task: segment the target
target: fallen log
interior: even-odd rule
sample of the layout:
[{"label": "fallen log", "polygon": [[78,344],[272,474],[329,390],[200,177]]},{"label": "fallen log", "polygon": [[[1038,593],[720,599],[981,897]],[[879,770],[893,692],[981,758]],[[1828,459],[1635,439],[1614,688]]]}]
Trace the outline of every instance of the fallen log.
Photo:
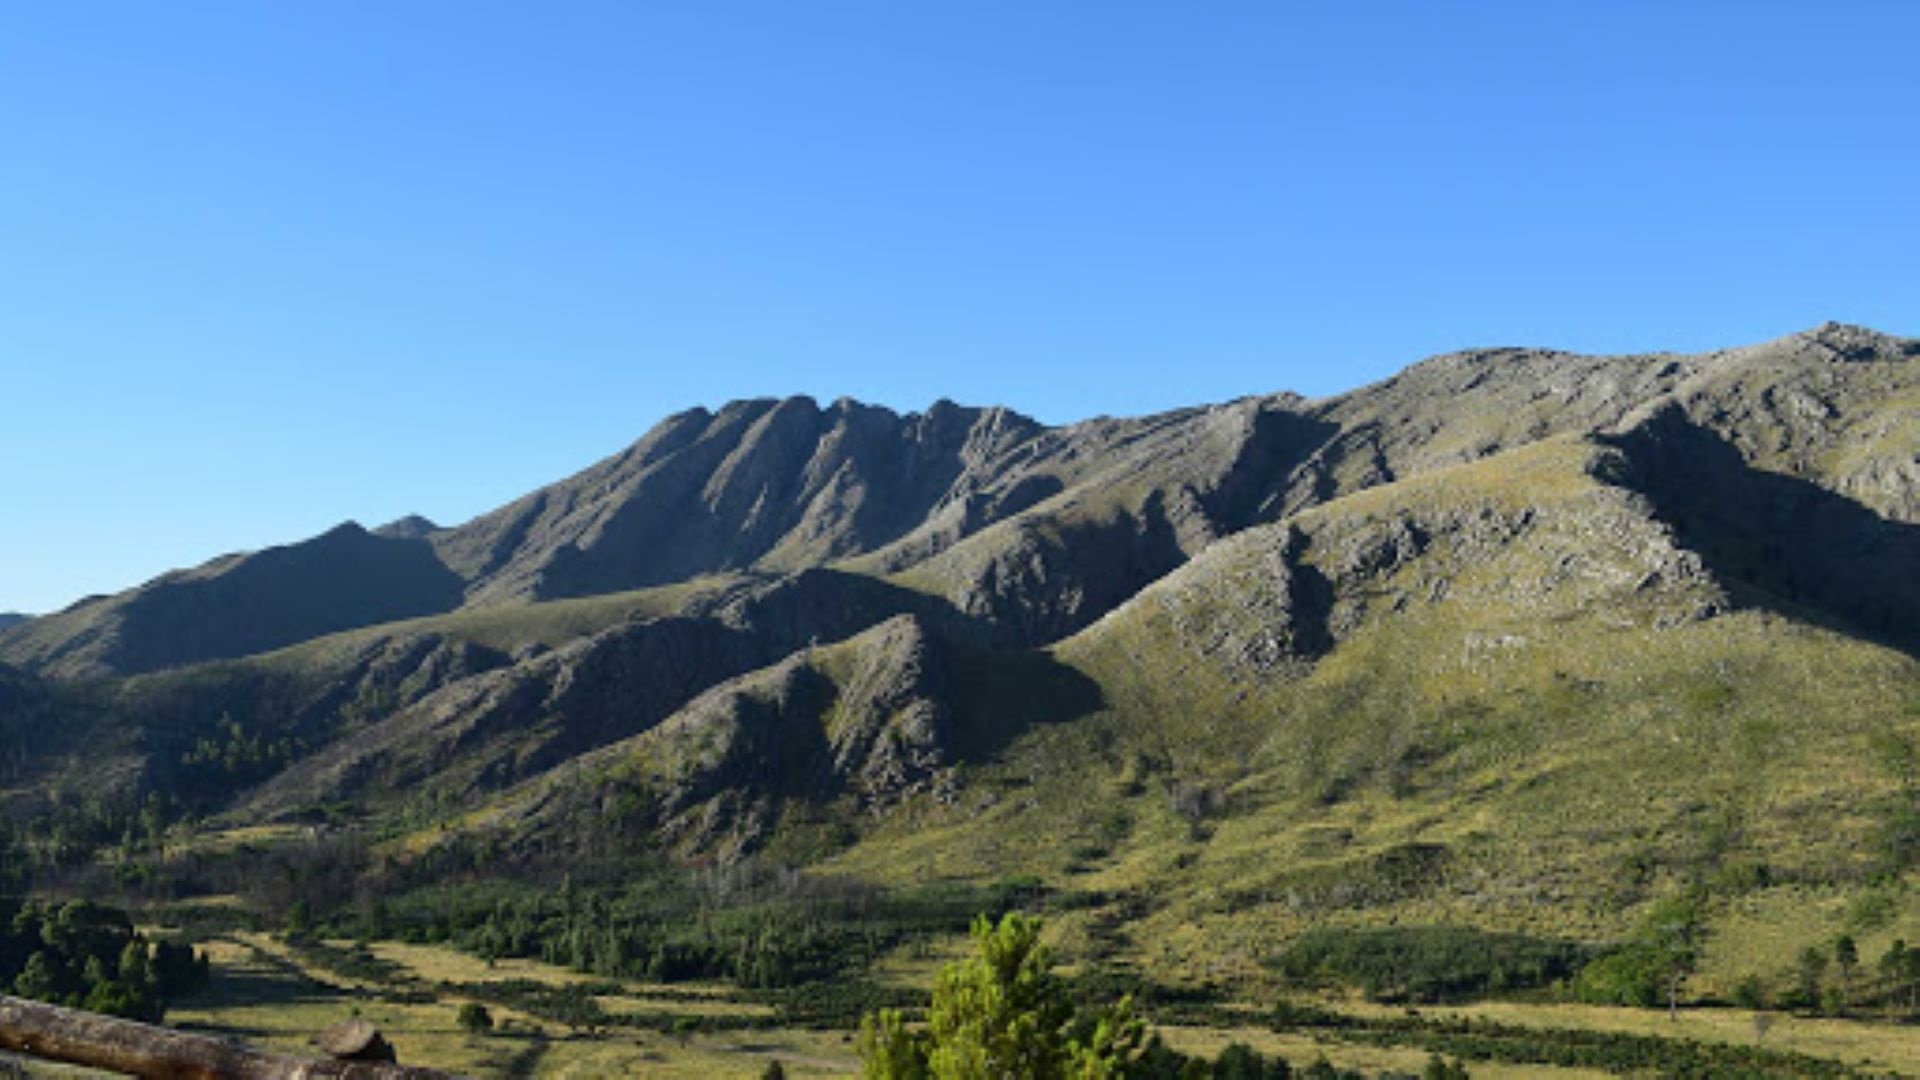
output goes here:
[{"label": "fallen log", "polygon": [[236,1042],[0,995],[0,1048],[40,1059],[86,1066],[154,1080],[401,1080],[449,1080],[454,1074],[381,1062],[306,1059],[265,1052]]}]

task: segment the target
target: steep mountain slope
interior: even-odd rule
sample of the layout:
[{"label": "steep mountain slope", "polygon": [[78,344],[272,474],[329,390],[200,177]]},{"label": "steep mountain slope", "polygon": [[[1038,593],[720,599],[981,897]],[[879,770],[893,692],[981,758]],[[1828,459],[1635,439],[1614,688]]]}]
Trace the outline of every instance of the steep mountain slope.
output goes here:
[{"label": "steep mountain slope", "polygon": [[1884,512],[1913,489],[1900,455],[1910,452],[1919,343],[1837,323],[1762,344],[1696,355],[1590,356],[1526,349],[1473,350],[1429,359],[1383,382],[1325,401],[1313,414],[1339,431],[1285,491],[1283,513],[1385,481],[1483,457],[1558,434],[1610,431],[1666,406],[1678,405],[1693,421],[1735,444],[1749,465],[1797,476],[1856,497],[1878,487],[1868,504]]},{"label": "steep mountain slope", "polygon": [[998,521],[975,522],[952,512],[851,566],[894,574],[903,582],[945,597],[961,610],[1002,629],[1003,640],[1028,645],[1052,641],[1085,625],[1217,539],[1258,520],[1274,489],[1307,460],[1333,428],[1307,414],[1300,398],[1284,395],[1171,413],[1135,421],[1093,421],[1062,430],[1053,444],[1037,447],[1019,483],[1053,493]]},{"label": "steep mountain slope", "polygon": [[37,752],[29,735],[31,724],[43,719],[45,692],[36,679],[0,664],[0,735],[6,736],[0,743],[0,788],[27,770],[29,757]]},{"label": "steep mountain slope", "polygon": [[[1652,898],[1696,882],[1750,908],[1793,903],[1806,887],[1864,890],[1920,860],[1897,839],[1911,790],[1899,748],[1920,744],[1920,666],[1909,656],[1746,604],[1751,594],[1659,517],[1656,501],[1628,485],[1643,471],[1621,448],[1561,439],[1353,495],[1219,543],[1053,652],[1097,688],[1102,707],[1073,721],[1033,726],[942,805],[924,802],[883,821],[827,866],[859,877],[909,881],[930,867],[975,880],[1025,872],[1112,900],[1075,921],[1080,948],[1199,979],[1240,970],[1303,926],[1320,922],[1452,924],[1593,938],[1621,932]],[[1793,959],[1784,947],[1763,962],[1784,969]]]},{"label": "steep mountain slope", "polygon": [[485,604],[605,591],[718,571],[781,572],[840,562],[862,573],[886,575],[926,566],[902,581],[946,597],[962,610],[998,628],[1003,640],[1027,644],[1049,640],[1093,617],[1217,537],[1250,522],[1270,476],[1285,474],[1325,433],[1301,415],[1299,398],[1281,396],[1137,419],[1099,420],[1050,429],[1003,410],[971,410],[944,403],[906,417],[843,401],[823,410],[807,399],[738,403],[711,415],[698,411],[672,418],[625,455],[434,540],[448,563],[473,579],[472,603]]},{"label": "steep mountain slope", "polygon": [[915,527],[956,490],[967,490],[1011,449],[1043,431],[1039,424],[1002,409],[964,409],[942,401],[923,414],[904,415],[843,400],[823,410],[809,398],[736,402],[714,413],[698,409],[669,418],[623,454],[435,539],[445,560],[471,582],[475,600],[549,599],[666,582],[722,569],[798,569],[877,547]]},{"label": "steep mountain slope", "polygon": [[1325,922],[1452,924],[1590,938],[1619,933],[1651,899],[1696,881],[1751,908],[1794,903],[1807,887],[1863,891],[1915,853],[1888,846],[1907,783],[1887,748],[1920,744],[1920,667],[1908,655],[1817,626],[1691,542],[1640,484],[1663,473],[1660,447],[1635,428],[1607,437],[1564,436],[1359,492],[1220,541],[1053,650],[1011,654],[962,645],[911,615],[720,683],[645,730],[478,799],[421,840],[428,848],[595,856],[656,852],[727,861],[763,853],[882,883],[1032,875],[1096,899],[1059,920],[1074,949],[1194,979],[1238,972],[1303,926]]},{"label": "steep mountain slope", "polygon": [[349,525],[307,543],[224,559],[0,633],[0,660],[65,677],[137,672],[272,649],[328,632],[414,615],[602,594],[725,572],[780,573],[837,564],[939,595],[1013,644],[1043,644],[1081,628],[1221,537],[1363,489],[1561,435],[1630,428],[1667,409],[1726,444],[1744,466],[1800,480],[1894,521],[1920,515],[1920,385],[1913,361],[1920,344],[1835,324],[1761,345],[1694,356],[1589,357],[1525,349],[1476,350],[1428,360],[1384,382],[1317,403],[1284,394],[1153,416],[1048,428],[1008,411],[945,404],[908,416],[843,400],[823,409],[807,398],[750,401],[670,417],[627,451],[455,529],[408,517],[370,534]]},{"label": "steep mountain slope", "polygon": [[[874,818],[915,800],[950,801],[960,788],[959,766],[990,757],[1020,731],[1035,723],[1073,718],[1098,706],[1097,687],[1043,655],[1001,652],[956,642],[920,615],[903,614],[832,646],[808,650],[718,685],[650,729],[573,761],[494,800],[470,820],[499,835],[506,849],[671,850],[737,859],[774,842],[801,856],[848,835],[847,819]],[[578,825],[589,817],[608,823],[588,835]]]},{"label": "steep mountain slope", "polygon": [[[1809,631],[1744,610],[1748,599],[1764,599],[1658,516],[1658,502],[1630,485],[1656,468],[1631,454],[1643,444],[1567,437],[1363,492],[1220,542],[1055,651],[1059,658],[1089,677],[1081,699],[1105,702],[1104,716],[1146,726],[1094,755],[1110,763],[1122,745],[1176,774],[1210,775],[1240,767],[1281,715],[1305,711],[1324,718],[1323,746],[1301,750],[1295,780],[1334,802],[1351,786],[1406,784],[1448,752],[1418,732],[1391,729],[1421,711],[1417,699],[1406,700],[1368,727],[1328,706],[1383,694],[1427,666],[1496,695],[1502,681],[1548,655],[1600,654],[1645,659],[1670,640],[1677,660],[1689,635],[1745,637],[1764,653],[1803,648]],[[733,717],[743,699],[778,702],[760,723],[804,731],[821,746],[852,680],[824,676],[809,694],[796,695],[804,672],[831,669],[828,661],[795,658],[779,668],[734,682],[627,753],[678,760],[665,732],[711,728],[714,709]],[[930,731],[961,732],[996,723],[990,711],[957,706],[964,692],[937,678],[916,681]],[[731,779],[678,777],[678,785],[753,799],[756,778],[781,774],[779,755],[766,751],[750,766],[732,751],[707,764]],[[1703,694],[1718,701],[1724,672],[1749,670],[1753,663],[1730,655],[1694,688],[1676,667],[1667,686],[1645,689],[1634,710],[1692,707],[1662,696]],[[1344,668],[1357,680],[1330,700],[1299,696],[1302,684],[1324,687]],[[1380,650],[1382,640],[1427,643],[1403,656]],[[1596,704],[1629,688],[1586,686]],[[820,768],[801,773],[826,782],[844,770]],[[1555,709],[1569,709],[1580,696],[1569,682],[1562,700]],[[1574,678],[1572,663],[1548,685]],[[1041,715],[1057,721],[1074,716],[1065,709]],[[1803,697],[1819,684],[1810,680],[1791,695]],[[1438,705],[1441,713],[1479,707]],[[1692,631],[1708,622],[1727,630]]]},{"label": "steep mountain slope", "polygon": [[[263,656],[205,664],[97,684],[54,684],[64,731],[107,724],[132,756],[111,784],[73,759],[23,750],[20,770],[10,778],[44,794],[137,801],[142,789],[206,811],[239,802],[234,811],[247,821],[309,816],[354,799],[369,811],[412,804],[452,805],[646,727],[716,682],[768,664],[821,639],[835,640],[909,611],[957,640],[978,640],[983,632],[938,600],[867,577],[816,569],[789,576],[706,579],[672,587],[505,609],[480,609],[341,633]],[[40,680],[6,669],[26,685],[41,686]]]},{"label": "steep mountain slope", "polygon": [[[911,716],[929,760],[953,763],[952,745],[980,745],[983,732],[1015,733],[1096,711],[1156,728],[1148,746],[1135,733],[1125,742],[1176,773],[1206,774],[1242,764],[1249,748],[1228,734],[1226,747],[1205,735],[1250,709],[1265,711],[1355,636],[1444,614],[1463,651],[1495,655],[1525,643],[1521,631],[1578,618],[1639,632],[1663,632],[1719,614],[1730,601],[1700,558],[1680,546],[1644,497],[1600,479],[1629,471],[1622,453],[1586,440],[1558,439],[1503,456],[1371,490],[1219,542],[1054,651],[1054,658],[1018,674],[1003,670],[997,679],[1026,690],[984,697],[979,687],[997,676],[956,680],[952,648],[913,619],[896,620],[839,646],[730,682],[622,751],[637,761],[670,761],[671,769],[650,773],[667,803],[685,802],[671,790],[727,792],[736,798],[833,797],[848,778],[847,754],[828,755],[829,742],[851,716],[870,716],[879,697],[881,717]],[[819,768],[800,768],[801,786],[758,790],[757,781],[785,776],[791,745],[766,737],[738,744],[742,707],[774,701],[748,728],[806,733]],[[1023,718],[1010,728],[1001,712],[1020,697],[1050,704],[1015,709]],[[571,771],[560,785],[573,797],[594,797]],[[689,739],[718,756],[679,751]],[[874,684],[909,687],[897,693],[862,691]],[[1037,673],[1058,669],[1049,693]],[[1333,789],[1346,782],[1334,775],[1319,780]],[[723,731],[720,742],[693,733]]]},{"label": "steep mountain slope", "polygon": [[408,804],[469,805],[487,792],[556,766],[574,756],[651,728],[708,687],[810,647],[811,641],[845,638],[899,613],[918,612],[920,618],[966,637],[965,624],[922,596],[867,579],[818,570],[769,581],[747,581],[691,596],[671,614],[633,618],[552,649],[537,646],[519,650],[512,658],[361,715],[341,717],[317,748],[264,785],[237,811],[246,820],[270,819],[356,799],[370,807]]},{"label": "steep mountain slope", "polygon": [[1659,407],[1611,440],[1626,453],[1630,482],[1646,493],[1683,542],[1706,557],[1729,583],[1739,586],[1743,598],[1854,634],[1913,648],[1920,637],[1920,527],[1841,494],[1822,483],[1857,490],[1867,487],[1894,510],[1912,498],[1911,486],[1894,471],[1853,472],[1836,478],[1807,467],[1801,475],[1751,466],[1738,444],[1691,418],[1681,405]]}]

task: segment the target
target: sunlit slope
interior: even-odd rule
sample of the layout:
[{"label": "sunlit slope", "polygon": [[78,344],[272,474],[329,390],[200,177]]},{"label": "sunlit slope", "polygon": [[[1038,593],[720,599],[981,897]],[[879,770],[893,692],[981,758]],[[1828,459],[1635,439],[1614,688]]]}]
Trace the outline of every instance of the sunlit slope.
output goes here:
[{"label": "sunlit slope", "polygon": [[1865,885],[1890,867],[1883,841],[1905,746],[1920,739],[1920,671],[1909,656],[1744,603],[1654,513],[1650,500],[1616,481],[1634,471],[1616,448],[1565,438],[1364,492],[1222,542],[1053,652],[1100,689],[1097,712],[1032,730],[974,773],[956,801],[894,816],[829,864],[838,870],[905,880],[930,873],[975,876],[1027,873],[1113,897],[1112,916],[1088,916],[1089,941],[1161,964],[1252,956],[1307,920],[1454,922],[1588,935],[1621,929],[1645,899],[1699,880],[1736,896],[1813,880]]}]

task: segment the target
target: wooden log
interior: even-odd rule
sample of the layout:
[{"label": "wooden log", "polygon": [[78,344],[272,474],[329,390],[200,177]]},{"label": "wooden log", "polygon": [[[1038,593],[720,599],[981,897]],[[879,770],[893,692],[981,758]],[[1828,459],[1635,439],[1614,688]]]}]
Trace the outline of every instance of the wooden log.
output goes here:
[{"label": "wooden log", "polygon": [[156,1080],[392,1080],[447,1080],[455,1074],[388,1063],[305,1059],[270,1053],[230,1041],[0,995],[0,1049],[47,1060],[80,1065]]}]

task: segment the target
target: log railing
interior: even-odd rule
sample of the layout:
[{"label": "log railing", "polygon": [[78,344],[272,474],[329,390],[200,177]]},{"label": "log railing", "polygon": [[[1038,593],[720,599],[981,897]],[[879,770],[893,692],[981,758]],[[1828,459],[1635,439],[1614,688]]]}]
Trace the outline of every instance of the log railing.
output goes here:
[{"label": "log railing", "polygon": [[448,1080],[454,1074],[381,1062],[306,1059],[270,1053],[230,1041],[0,995],[0,1048],[40,1059],[68,1063],[157,1080],[299,1080],[329,1078],[344,1080]]}]

